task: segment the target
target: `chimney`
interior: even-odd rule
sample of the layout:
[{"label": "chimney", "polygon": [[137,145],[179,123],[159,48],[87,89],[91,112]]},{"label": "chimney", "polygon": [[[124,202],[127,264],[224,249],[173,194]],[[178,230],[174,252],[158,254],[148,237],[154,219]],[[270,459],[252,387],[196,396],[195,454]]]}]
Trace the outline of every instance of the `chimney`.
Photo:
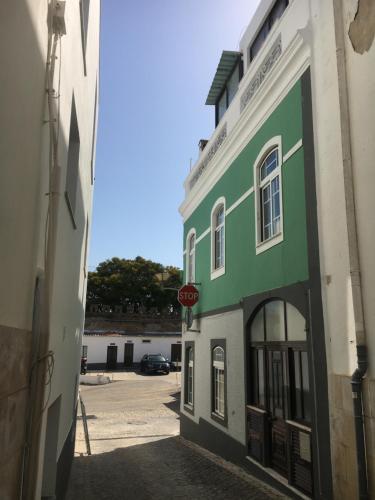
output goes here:
[{"label": "chimney", "polygon": [[201,139],[198,144],[199,150],[199,152],[200,156],[206,146],[208,142],[209,141],[205,139]]}]

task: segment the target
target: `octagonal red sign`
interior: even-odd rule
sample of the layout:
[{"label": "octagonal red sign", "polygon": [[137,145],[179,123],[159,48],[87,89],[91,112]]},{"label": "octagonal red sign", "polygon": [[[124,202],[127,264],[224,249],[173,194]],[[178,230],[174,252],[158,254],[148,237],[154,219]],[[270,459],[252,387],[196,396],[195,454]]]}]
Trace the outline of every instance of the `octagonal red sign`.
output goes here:
[{"label": "octagonal red sign", "polygon": [[199,292],[194,285],[184,285],[183,287],[179,289],[178,294],[178,300],[180,304],[186,307],[191,307],[197,303],[199,299]]}]

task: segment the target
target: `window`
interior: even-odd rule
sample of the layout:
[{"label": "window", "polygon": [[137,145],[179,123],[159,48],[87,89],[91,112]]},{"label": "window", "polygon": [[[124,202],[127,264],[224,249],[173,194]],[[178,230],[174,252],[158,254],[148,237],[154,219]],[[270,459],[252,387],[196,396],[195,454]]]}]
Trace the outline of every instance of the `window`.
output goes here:
[{"label": "window", "polygon": [[214,268],[217,269],[221,268],[224,264],[224,207],[220,206],[216,214],[215,219],[215,237],[214,260]]},{"label": "window", "polygon": [[68,156],[67,167],[66,186],[65,195],[74,228],[76,229],[75,215],[76,209],[76,204],[77,190],[79,171],[80,138],[74,96],[73,97],[72,102],[69,137]]},{"label": "window", "polygon": [[194,374],[194,356],[193,349],[194,348],[190,347],[187,352],[187,400],[186,402],[192,406],[193,406],[193,394],[194,388],[193,390]]},{"label": "window", "polygon": [[81,28],[81,35],[83,55],[84,75],[86,76],[87,72],[86,65],[86,52],[87,42],[88,28],[88,24],[90,4],[90,0],[80,0],[80,6]]},{"label": "window", "polygon": [[143,338],[142,343],[151,343],[151,340],[144,339]]},{"label": "window", "polygon": [[292,415],[293,419],[298,420],[311,421],[310,401],[309,394],[309,384],[308,363],[307,352],[298,350],[293,350],[293,367],[294,383],[292,387],[293,392],[292,395]]},{"label": "window", "polygon": [[241,58],[234,68],[234,69],[223,86],[223,90],[216,102],[216,127],[231,103],[238,89],[239,83],[243,75],[243,64]]},{"label": "window", "polygon": [[225,372],[224,363],[225,361],[224,350],[221,346],[216,346],[213,350],[212,358],[213,378],[213,412],[217,415],[221,417],[225,417]]},{"label": "window", "polygon": [[255,198],[257,218],[256,229],[256,241],[257,249],[256,253],[260,253],[283,240],[282,213],[282,189],[281,166],[281,137],[279,136],[272,139],[265,145],[260,153],[254,166],[254,172]]},{"label": "window", "polygon": [[191,413],[194,413],[194,341],[185,341],[184,346],[185,351],[184,370],[184,398],[185,410]]},{"label": "window", "polygon": [[288,5],[289,1],[287,0],[276,0],[274,5],[251,44],[249,50],[249,63],[256,57],[276,21],[281,17]]},{"label": "window", "polygon": [[280,185],[278,163],[278,156],[277,149],[275,149],[269,153],[260,168],[260,189],[261,211],[262,224],[261,225],[261,240],[265,241],[274,236],[280,232]]},{"label": "window", "polygon": [[96,79],[95,92],[94,111],[93,128],[92,135],[91,156],[91,183],[93,186],[94,182],[94,173],[95,151],[96,144],[97,122],[97,103],[98,99],[97,92],[97,81]]},{"label": "window", "polygon": [[225,203],[223,197],[216,202],[211,215],[211,279],[214,279],[224,274],[225,270]]},{"label": "window", "polygon": [[82,345],[82,351],[81,355],[82,357],[86,357],[87,359],[88,347],[87,345]]},{"label": "window", "polygon": [[268,411],[278,418],[288,419],[309,423],[311,419],[307,345],[305,319],[294,306],[281,300],[272,300],[263,305],[252,320],[251,329],[250,347],[251,379],[251,404]]},{"label": "window", "polygon": [[84,259],[83,266],[84,276],[86,279],[87,275],[87,265],[88,247],[89,227],[89,220],[87,216],[86,221],[85,241],[84,254]]},{"label": "window", "polygon": [[187,238],[187,268],[186,279],[188,283],[195,283],[195,252],[196,236],[194,228],[189,231]]}]

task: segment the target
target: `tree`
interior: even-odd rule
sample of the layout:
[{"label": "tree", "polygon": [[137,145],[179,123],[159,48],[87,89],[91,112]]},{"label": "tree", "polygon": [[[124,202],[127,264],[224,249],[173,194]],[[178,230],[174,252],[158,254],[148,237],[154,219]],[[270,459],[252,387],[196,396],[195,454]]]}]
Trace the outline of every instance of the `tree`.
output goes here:
[{"label": "tree", "polygon": [[87,299],[87,304],[96,304],[132,306],[136,309],[142,307],[148,310],[152,307],[156,307],[159,312],[168,308],[180,309],[177,299],[177,292],[169,289],[181,287],[181,271],[173,266],[165,266],[138,256],[133,260],[114,257],[99,264],[95,272],[90,272],[88,276]]}]

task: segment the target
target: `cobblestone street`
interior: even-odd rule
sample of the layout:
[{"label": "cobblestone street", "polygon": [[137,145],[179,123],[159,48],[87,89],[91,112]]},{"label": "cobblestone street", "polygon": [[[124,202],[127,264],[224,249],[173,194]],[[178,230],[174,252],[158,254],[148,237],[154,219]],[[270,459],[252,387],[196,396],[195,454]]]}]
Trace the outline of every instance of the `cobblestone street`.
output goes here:
[{"label": "cobblestone street", "polygon": [[171,373],[167,376],[144,376],[133,373],[114,374],[114,382],[106,386],[81,387],[87,413],[92,453],[91,457],[86,455],[81,419],[77,423],[77,433],[76,452],[72,470],[67,500],[101,500],[124,499],[132,500],[163,499],[220,499],[224,500],[243,499],[265,500],[286,498],[237,467],[179,437],[178,394],[180,374]]}]

